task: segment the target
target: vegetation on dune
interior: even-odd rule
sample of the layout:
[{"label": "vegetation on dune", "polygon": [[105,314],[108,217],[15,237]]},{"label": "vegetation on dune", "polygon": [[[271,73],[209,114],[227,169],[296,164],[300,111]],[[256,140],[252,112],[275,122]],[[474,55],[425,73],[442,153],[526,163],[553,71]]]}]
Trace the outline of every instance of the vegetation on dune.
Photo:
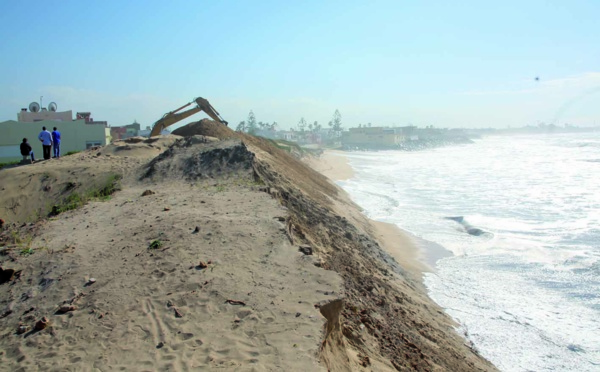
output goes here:
[{"label": "vegetation on dune", "polygon": [[12,161],[10,162],[0,163],[0,169],[11,166],[16,165],[20,163],[20,161]]},{"label": "vegetation on dune", "polygon": [[283,140],[276,140],[270,139],[263,137],[273,145],[276,147],[289,153],[296,152],[300,154],[303,154],[307,151],[297,144],[297,143],[289,141]]},{"label": "vegetation on dune", "polygon": [[157,239],[157,240],[152,241],[149,245],[148,249],[158,249],[162,247],[163,245],[162,241]]},{"label": "vegetation on dune", "polygon": [[[18,165],[22,162],[19,160],[15,160],[17,161],[13,161],[0,163],[0,169],[16,165]],[[76,154],[82,152],[80,151],[70,151],[65,154],[62,156],[67,156]]]},{"label": "vegetation on dune", "polygon": [[[91,200],[108,200],[112,194],[120,189],[119,181],[121,180],[122,176],[117,174],[112,174],[107,179],[104,184],[97,188],[90,189],[83,193],[73,192],[66,197],[61,203],[53,205],[50,212],[50,216],[54,216],[67,211],[76,209],[84,205]],[[68,189],[73,189],[71,188],[69,183]]]}]

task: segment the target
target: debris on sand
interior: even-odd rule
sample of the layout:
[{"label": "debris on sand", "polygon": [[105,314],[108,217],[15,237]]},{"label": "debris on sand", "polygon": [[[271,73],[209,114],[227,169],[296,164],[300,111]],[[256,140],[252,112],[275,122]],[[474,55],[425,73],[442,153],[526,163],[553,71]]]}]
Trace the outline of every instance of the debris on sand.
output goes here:
[{"label": "debris on sand", "polygon": [[23,325],[19,325],[16,331],[17,334],[23,334],[29,331],[30,330],[30,326]]},{"label": "debris on sand", "polygon": [[42,330],[46,328],[49,324],[50,320],[46,317],[42,317],[37,323],[36,321],[35,328],[37,330]]},{"label": "debris on sand", "polygon": [[228,299],[228,300],[224,301],[227,303],[233,305],[240,305],[245,306],[246,304],[245,302],[241,301]]},{"label": "debris on sand", "polygon": [[173,307],[175,315],[178,318],[182,318],[183,316],[183,314],[175,307]]},{"label": "debris on sand", "polygon": [[313,250],[311,246],[306,245],[302,245],[299,247],[299,251],[303,253],[305,255],[311,255],[313,254]]},{"label": "debris on sand", "polygon": [[12,280],[20,277],[22,271],[21,270],[17,271],[13,269],[4,269],[0,266],[0,284],[3,284]]},{"label": "debris on sand", "polygon": [[73,305],[62,305],[57,311],[58,314],[64,314],[72,311],[77,310],[77,307]]},{"label": "debris on sand", "polygon": [[147,196],[157,194],[154,191],[150,190],[145,190],[142,194],[142,196]]},{"label": "debris on sand", "polygon": [[73,305],[75,303],[84,296],[85,296],[85,293],[80,293],[76,295],[68,301],[65,301],[65,303],[67,302],[71,305]]}]

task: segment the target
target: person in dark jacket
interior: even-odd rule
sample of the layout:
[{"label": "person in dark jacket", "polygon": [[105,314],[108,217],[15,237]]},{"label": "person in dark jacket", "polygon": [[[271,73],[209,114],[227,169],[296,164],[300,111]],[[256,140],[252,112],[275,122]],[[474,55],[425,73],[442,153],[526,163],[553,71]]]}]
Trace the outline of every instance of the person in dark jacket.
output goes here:
[{"label": "person in dark jacket", "polygon": [[23,138],[23,142],[20,145],[20,149],[21,155],[26,156],[30,156],[32,161],[35,161],[33,150],[31,146],[28,142],[27,138]]}]

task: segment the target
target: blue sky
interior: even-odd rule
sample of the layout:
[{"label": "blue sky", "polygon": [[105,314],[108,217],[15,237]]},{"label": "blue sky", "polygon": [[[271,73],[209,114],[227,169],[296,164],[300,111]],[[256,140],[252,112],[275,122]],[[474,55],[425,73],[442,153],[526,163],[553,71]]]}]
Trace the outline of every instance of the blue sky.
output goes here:
[{"label": "blue sky", "polygon": [[550,122],[600,126],[600,1],[545,1],[461,2],[460,6],[446,1],[312,1],[296,2],[274,1],[45,1],[15,2],[0,0],[0,121],[16,119],[16,113],[32,101],[57,102],[60,110],[92,111],[94,118],[118,126],[137,120],[145,126],[197,96],[207,98],[233,126],[253,111],[259,121],[277,122],[283,127],[295,126],[301,118],[326,125],[336,108],[341,112],[345,128],[369,122],[375,125],[433,125],[441,127],[502,127]]}]

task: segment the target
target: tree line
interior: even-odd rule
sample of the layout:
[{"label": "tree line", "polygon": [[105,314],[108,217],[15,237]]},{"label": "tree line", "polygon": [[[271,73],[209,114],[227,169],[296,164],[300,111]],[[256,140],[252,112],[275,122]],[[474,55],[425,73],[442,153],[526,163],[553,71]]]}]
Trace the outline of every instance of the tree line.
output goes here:
[{"label": "tree line", "polygon": [[[255,134],[259,130],[271,130],[275,131],[279,126],[278,122],[269,123],[267,122],[257,121],[255,115],[251,109],[246,120],[241,122],[236,126],[236,131],[249,133],[250,134]],[[307,131],[310,132],[318,132],[322,130],[322,125],[315,121],[313,123],[309,123],[302,117],[298,123],[297,126],[298,131],[303,132]],[[342,118],[340,112],[336,109],[331,120],[327,123],[330,128],[330,131],[338,132],[342,130]]]}]

